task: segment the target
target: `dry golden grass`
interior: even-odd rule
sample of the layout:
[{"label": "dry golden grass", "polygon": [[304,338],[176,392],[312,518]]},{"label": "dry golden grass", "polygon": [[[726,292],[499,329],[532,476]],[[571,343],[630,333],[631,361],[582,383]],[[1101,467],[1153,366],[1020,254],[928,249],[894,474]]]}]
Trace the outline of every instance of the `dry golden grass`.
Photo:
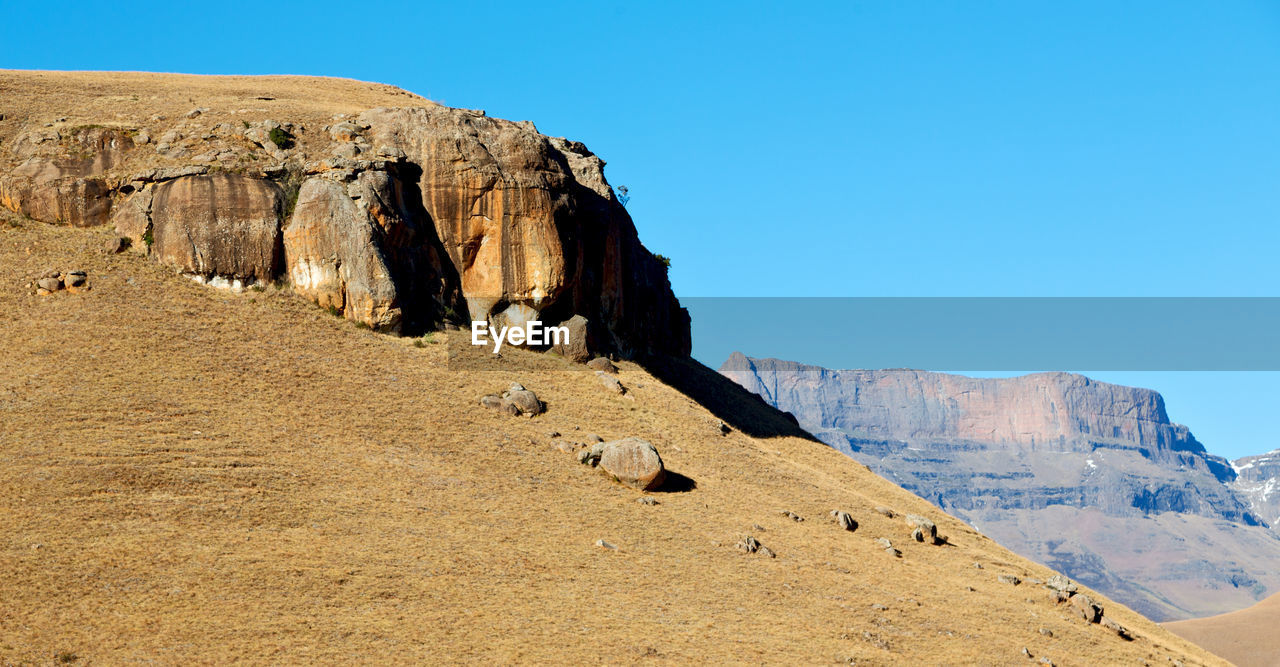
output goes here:
[{"label": "dry golden grass", "polygon": [[[138,255],[105,256],[97,251],[108,231],[55,227],[0,217],[0,525],[0,663],[47,663],[62,655],[86,663],[611,662],[1022,664],[1022,647],[1057,664],[1222,664],[1218,659],[1114,603],[1103,601],[1109,613],[1139,636],[1130,643],[1051,604],[1040,586],[1000,584],[999,573],[1046,579],[1050,571],[1020,558],[829,448],[798,437],[719,436],[716,415],[632,363],[620,375],[634,400],[605,393],[594,377],[556,359],[547,371],[548,356],[510,350],[496,373],[449,370],[444,344],[423,345],[361,330],[284,291],[226,293],[195,284]],[[656,443],[670,469],[695,481],[693,490],[656,494],[656,507],[550,445],[553,429],[566,435],[641,436]],[[531,420],[479,409],[476,399],[518,379],[549,403],[549,413]],[[88,269],[92,291],[36,297],[24,285],[47,267]],[[910,541],[906,525],[873,512],[876,505],[933,516],[953,546],[927,546]],[[749,532],[778,553],[776,560],[737,551],[735,541]],[[717,393],[721,417],[758,410],[733,393]],[[855,533],[839,531],[826,517],[834,507],[850,511],[861,525]],[[874,540],[889,537],[905,554],[893,559]],[[799,524],[780,515],[785,509],[807,518]],[[593,545],[601,538],[620,547],[610,552]]]},{"label": "dry golden grass", "polygon": [[1169,630],[1202,646],[1242,667],[1267,667],[1276,665],[1280,655],[1280,639],[1275,630],[1280,621],[1280,595],[1274,595],[1246,609],[1205,618],[1187,620],[1163,624]]}]

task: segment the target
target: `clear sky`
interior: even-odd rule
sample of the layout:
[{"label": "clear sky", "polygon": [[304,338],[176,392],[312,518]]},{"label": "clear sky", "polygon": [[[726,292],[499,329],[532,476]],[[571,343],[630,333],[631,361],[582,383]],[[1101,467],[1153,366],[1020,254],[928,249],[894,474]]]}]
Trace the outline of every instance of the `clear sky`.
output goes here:
[{"label": "clear sky", "polygon": [[[1269,2],[931,2],[762,3],[381,3],[161,3],[103,10],[100,3],[9,3],[0,30],[0,67],[344,76],[395,84],[449,105],[485,109],[493,116],[533,120],[543,132],[582,140],[609,162],[609,179],[632,188],[630,208],[647,246],[673,259],[671,275],[677,294],[693,296],[1276,296],[1276,253],[1280,224],[1280,4]],[[1174,419],[1187,424],[1213,451],[1234,457],[1279,446],[1269,419],[1280,399],[1274,374],[1110,374],[1100,378],[1162,389]]]}]

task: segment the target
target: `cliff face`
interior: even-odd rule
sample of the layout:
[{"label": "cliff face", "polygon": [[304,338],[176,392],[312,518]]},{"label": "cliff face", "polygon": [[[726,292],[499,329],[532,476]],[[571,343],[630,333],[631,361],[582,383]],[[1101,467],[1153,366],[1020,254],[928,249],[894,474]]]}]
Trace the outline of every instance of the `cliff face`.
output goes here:
[{"label": "cliff face", "polygon": [[[201,281],[240,285],[287,280],[300,294],[377,329],[417,333],[449,320],[487,319],[499,325],[539,319],[550,325],[584,315],[598,350],[633,356],[648,353],[687,355],[690,346],[688,317],[672,293],[664,266],[640,243],[634,225],[603,176],[604,162],[579,143],[540,134],[532,124],[488,118],[483,112],[446,108],[387,87],[341,81],[373,100],[400,103],[338,113],[289,93],[261,94],[282,87],[270,78],[236,78],[257,95],[192,97],[186,111],[165,110],[162,103],[134,105],[140,112],[105,115],[94,107],[104,91],[82,75],[10,72],[0,75],[0,84],[42,93],[60,82],[56,104],[6,114],[0,125],[0,204],[34,220],[81,226],[112,224],[140,250]],[[171,107],[180,90],[165,92],[163,75],[130,75]]]},{"label": "cliff face", "polygon": [[1280,449],[1263,454],[1238,459],[1231,464],[1237,476],[1231,486],[1248,505],[1251,511],[1262,517],[1273,527],[1280,527]]},{"label": "cliff face", "polygon": [[1267,529],[1255,506],[1235,491],[1236,472],[1226,460],[1208,453],[1185,426],[1171,423],[1158,392],[1103,383],[1069,373],[1044,373],[1005,379],[975,378],[910,370],[832,370],[772,359],[754,359],[735,353],[719,370],[780,409],[792,412],[807,430],[891,480],[967,520],[1018,551],[1057,567],[1114,595],[1154,618],[1191,617],[1243,607],[1280,585],[1267,561],[1280,556],[1280,538]]}]

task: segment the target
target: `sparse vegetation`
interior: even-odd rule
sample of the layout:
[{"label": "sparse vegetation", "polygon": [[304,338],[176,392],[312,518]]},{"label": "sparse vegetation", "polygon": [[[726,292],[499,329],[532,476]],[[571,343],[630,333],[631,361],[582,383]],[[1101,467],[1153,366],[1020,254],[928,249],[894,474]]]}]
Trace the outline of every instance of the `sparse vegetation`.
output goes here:
[{"label": "sparse vegetation", "polygon": [[146,246],[149,251],[152,246],[154,242],[154,238],[152,228],[148,227],[144,232],[141,237],[142,241]]},{"label": "sparse vegetation", "polygon": [[670,269],[671,265],[671,261],[670,258],[662,254],[654,253],[653,255],[655,259],[659,261],[666,269]]},{"label": "sparse vegetation", "polygon": [[277,148],[284,149],[292,148],[293,143],[293,139],[284,129],[276,127],[270,130],[268,134],[269,139]]}]

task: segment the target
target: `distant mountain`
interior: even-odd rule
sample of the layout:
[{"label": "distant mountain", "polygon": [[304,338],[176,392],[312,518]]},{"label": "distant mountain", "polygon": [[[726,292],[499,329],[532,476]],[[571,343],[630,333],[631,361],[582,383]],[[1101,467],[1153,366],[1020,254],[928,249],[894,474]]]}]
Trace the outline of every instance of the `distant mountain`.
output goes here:
[{"label": "distant mountain", "polygon": [[1237,476],[1231,486],[1245,501],[1252,512],[1260,516],[1274,527],[1280,526],[1280,450],[1274,450],[1265,454],[1240,458],[1233,462],[1232,466]]},{"label": "distant mountain", "polygon": [[912,370],[833,370],[773,359],[753,359],[735,352],[719,371],[780,409],[793,413],[803,428],[882,475],[965,520],[1012,549],[1065,572],[1113,596],[1154,619],[1165,620],[1203,616],[1243,608],[1280,588],[1280,538],[1266,524],[1276,517],[1241,489],[1237,471],[1226,459],[1208,453],[1186,427],[1169,421],[1162,397],[1155,391],[1101,383],[1073,373],[1043,373],[1005,379],[976,378]]}]

